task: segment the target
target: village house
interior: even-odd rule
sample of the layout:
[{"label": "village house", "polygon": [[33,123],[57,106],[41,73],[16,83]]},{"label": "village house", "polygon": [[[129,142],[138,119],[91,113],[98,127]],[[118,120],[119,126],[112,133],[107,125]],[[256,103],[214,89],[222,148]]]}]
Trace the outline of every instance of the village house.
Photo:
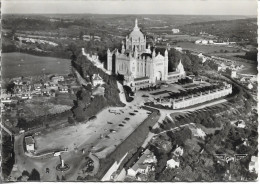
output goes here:
[{"label": "village house", "polygon": [[92,82],[93,86],[102,85],[103,83],[103,79],[98,75],[100,74],[94,74],[92,77]]},{"label": "village house", "polygon": [[166,168],[178,168],[180,164],[180,162],[176,159],[177,160],[173,159],[171,159],[167,161]]},{"label": "village house", "polygon": [[258,174],[258,157],[254,156],[251,157],[251,162],[249,164],[249,172],[256,172],[254,173]]},{"label": "village house", "polygon": [[247,88],[251,90],[253,87],[252,83],[249,83],[247,86]]},{"label": "village house", "polygon": [[127,175],[132,177],[136,178],[136,177],[138,173],[143,174],[148,174],[149,171],[153,170],[153,164],[157,162],[157,160],[153,153],[148,149],[146,149],[143,154],[139,159],[132,167],[127,170]]},{"label": "village house", "polygon": [[49,85],[45,87],[47,88],[45,89],[52,90],[58,90],[58,84],[57,84],[53,82],[49,82]]},{"label": "village house", "polygon": [[173,154],[176,156],[182,156],[184,151],[182,147],[178,146],[180,147],[176,146],[178,147],[174,150]]},{"label": "village house", "polygon": [[236,72],[234,69],[227,68],[229,69],[226,69],[227,74],[232,78],[236,78],[237,77]]},{"label": "village house", "polygon": [[32,136],[29,136],[25,137],[26,150],[29,152],[31,152],[35,151],[35,142]]},{"label": "village house", "polygon": [[37,91],[41,91],[42,85],[41,83],[36,83],[32,86],[34,86],[34,90]]},{"label": "village house", "polygon": [[239,128],[245,128],[246,125],[244,121],[242,120],[240,120],[234,123],[234,125],[235,125]]},{"label": "village house", "polygon": [[53,76],[51,79],[52,82],[57,84],[59,81],[64,81],[64,77],[62,76]]},{"label": "village house", "polygon": [[68,90],[68,86],[59,86],[59,92],[62,93],[68,93],[69,91]]}]

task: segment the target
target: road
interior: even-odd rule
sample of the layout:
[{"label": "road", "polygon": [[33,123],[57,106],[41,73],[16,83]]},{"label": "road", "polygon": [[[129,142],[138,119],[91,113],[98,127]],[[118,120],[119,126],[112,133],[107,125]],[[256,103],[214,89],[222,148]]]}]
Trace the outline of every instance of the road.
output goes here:
[{"label": "road", "polygon": [[0,125],[2,129],[4,129],[12,138],[12,132],[7,129],[1,122]]},{"label": "road", "polygon": [[[56,166],[60,161],[58,157],[53,157],[46,159],[38,159],[29,157],[24,154],[23,143],[24,135],[17,135],[15,138],[14,149],[16,157],[16,162],[18,172],[13,172],[12,175],[18,178],[25,169],[29,172],[34,168],[39,171],[41,177],[41,181],[56,181],[58,175],[60,179],[63,174],[66,174],[66,181],[76,181],[80,168],[84,162],[84,157],[89,156],[94,162],[94,169],[91,175],[93,175],[98,172],[99,166],[99,160],[94,155],[88,154],[92,146],[96,144],[95,141],[99,140],[99,136],[103,133],[98,132],[94,133],[95,127],[91,127],[97,124],[94,119],[91,125],[88,129],[89,130],[93,129],[91,136],[83,134],[84,138],[80,136],[74,139],[80,138],[83,142],[77,146],[79,151],[71,150],[68,152],[62,154],[62,158],[66,163],[70,165],[70,170],[65,173],[62,173],[56,170]],[[216,101],[190,108],[182,109],[161,109],[150,107],[156,109],[160,111],[160,116],[158,121],[153,128],[159,127],[158,122],[162,122],[166,117],[173,113],[187,113],[210,106],[222,103],[227,101],[225,99],[221,99]],[[125,98],[124,90],[122,85],[118,83],[118,87],[120,92],[119,96],[121,101],[127,105],[123,107],[112,108],[117,110],[124,109],[126,114],[127,110],[132,111],[144,105],[144,101],[142,96],[143,92],[137,94],[132,102],[128,103]],[[105,109],[98,114],[102,113],[102,117],[97,115],[97,120],[100,122],[104,122],[104,118],[108,121],[112,114],[108,113],[104,113],[109,109]],[[144,149],[155,134],[149,132],[142,146]],[[102,123],[102,132],[112,127],[106,123]],[[83,85],[87,84],[85,80],[78,74],[78,77]],[[46,168],[50,168],[50,173],[46,173]],[[167,131],[172,131],[180,127],[176,127]],[[84,154],[80,151],[82,149],[86,150]],[[87,141],[88,143],[92,142],[93,144],[89,144],[83,143]],[[132,126],[136,123],[128,123]],[[81,130],[77,130],[79,134]],[[120,118],[117,117],[117,120],[113,119],[116,121]],[[117,124],[112,126],[118,126]],[[86,132],[86,128],[83,130]],[[127,124],[124,126],[127,127]],[[56,134],[57,137],[57,131]]]}]

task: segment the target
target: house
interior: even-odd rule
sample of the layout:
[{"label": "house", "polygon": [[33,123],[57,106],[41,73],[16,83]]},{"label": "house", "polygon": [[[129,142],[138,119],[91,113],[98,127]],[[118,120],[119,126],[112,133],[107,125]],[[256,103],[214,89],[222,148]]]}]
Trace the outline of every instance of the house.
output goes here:
[{"label": "house", "polygon": [[59,88],[59,92],[62,93],[68,93],[68,86],[60,86]]},{"label": "house", "polygon": [[240,80],[241,82],[245,82],[246,80],[245,76],[244,78],[243,76]]},{"label": "house", "polygon": [[33,97],[28,93],[24,93],[26,94],[22,94],[21,97],[23,99],[31,99]]},{"label": "house", "polygon": [[197,40],[196,39],[195,44],[200,44],[201,42],[201,40]]},{"label": "house", "polygon": [[157,160],[153,153],[148,149],[146,149],[143,154],[132,167],[127,170],[127,175],[132,177],[136,177],[138,173],[143,174],[148,174],[149,171],[154,169],[152,165],[157,162]]},{"label": "house", "polygon": [[183,152],[183,148],[179,146],[180,147],[176,146],[178,147],[174,150],[173,154],[176,156],[182,156],[184,151]]},{"label": "house", "polygon": [[173,159],[171,159],[167,161],[166,167],[169,168],[178,168],[180,164],[180,162]]},{"label": "house", "polygon": [[236,78],[237,76],[236,71],[232,69],[227,69],[226,71],[228,75],[232,78]]},{"label": "house", "polygon": [[180,52],[182,52],[183,48],[182,50],[182,47],[174,47],[174,49]]},{"label": "house", "polygon": [[103,83],[103,79],[98,75],[100,74],[94,74],[92,77],[92,82],[93,86],[102,85]]},{"label": "house", "polygon": [[172,29],[173,34],[176,34],[180,32],[180,30],[178,29]]},{"label": "house", "polygon": [[46,88],[46,89],[53,90],[58,90],[58,85],[56,83],[50,82],[48,87],[47,85]]},{"label": "house", "polygon": [[247,88],[251,90],[253,87],[253,86],[250,82],[247,87],[249,87]]},{"label": "house", "polygon": [[26,150],[29,152],[31,152],[35,151],[35,142],[32,136],[29,136],[25,137]]},{"label": "house", "polygon": [[41,94],[44,95],[49,96],[49,89],[44,88],[44,89],[41,90]]},{"label": "house", "polygon": [[53,76],[51,79],[52,82],[57,84],[59,81],[64,81],[64,77],[62,76]]},{"label": "house", "polygon": [[234,123],[238,128],[245,128],[246,125],[244,121],[242,120],[240,120]]},{"label": "house", "polygon": [[251,162],[249,164],[249,170],[250,172],[254,172],[258,174],[258,157],[254,156],[251,157]]},{"label": "house", "polygon": [[32,86],[34,86],[34,90],[37,91],[41,91],[42,85],[41,83],[37,83]]}]

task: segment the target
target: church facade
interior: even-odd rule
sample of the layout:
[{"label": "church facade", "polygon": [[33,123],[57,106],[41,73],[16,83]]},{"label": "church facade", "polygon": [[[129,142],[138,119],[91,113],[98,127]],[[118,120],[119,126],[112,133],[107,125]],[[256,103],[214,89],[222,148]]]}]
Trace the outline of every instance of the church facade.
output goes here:
[{"label": "church facade", "polygon": [[112,73],[112,62],[114,57],[115,64],[114,68],[115,74],[119,74],[124,76],[124,85],[128,85],[134,90],[136,90],[153,85],[160,81],[171,82],[175,82],[179,79],[185,77],[185,72],[181,60],[177,67],[175,72],[168,73],[168,53],[167,48],[164,53],[164,56],[160,54],[161,53],[156,54],[155,49],[151,52],[150,45],[146,46],[146,36],[139,30],[137,19],[135,22],[135,26],[132,32],[127,37],[126,35],[125,44],[122,42],[121,52],[117,49],[111,52],[108,48],[107,55],[107,70]]}]

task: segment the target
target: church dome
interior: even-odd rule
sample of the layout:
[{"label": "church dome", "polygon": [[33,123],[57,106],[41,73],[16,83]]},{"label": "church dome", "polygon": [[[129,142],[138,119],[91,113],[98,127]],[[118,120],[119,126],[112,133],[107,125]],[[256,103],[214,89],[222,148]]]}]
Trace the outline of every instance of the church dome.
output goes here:
[{"label": "church dome", "polygon": [[136,18],[135,25],[135,26],[132,32],[130,33],[129,38],[131,39],[132,38],[134,40],[139,40],[139,38],[142,40],[144,40],[144,35],[140,30],[138,26],[138,23]]}]

